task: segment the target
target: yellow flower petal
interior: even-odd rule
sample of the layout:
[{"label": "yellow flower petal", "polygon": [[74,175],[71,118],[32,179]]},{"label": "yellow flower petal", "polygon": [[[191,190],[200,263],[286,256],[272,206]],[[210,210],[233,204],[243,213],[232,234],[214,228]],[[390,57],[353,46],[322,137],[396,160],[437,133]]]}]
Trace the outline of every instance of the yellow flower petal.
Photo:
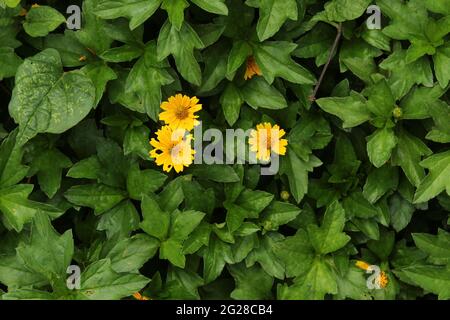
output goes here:
[{"label": "yellow flower petal", "polygon": [[189,131],[193,129],[199,122],[194,119],[199,118],[194,113],[202,109],[202,105],[198,104],[199,100],[196,96],[191,98],[188,96],[180,94],[175,94],[177,95],[169,97],[167,101],[162,102],[160,107],[163,111],[160,113],[159,118],[162,121],[167,125],[174,129],[179,128],[185,129]]},{"label": "yellow flower petal", "polygon": [[270,123],[266,122],[265,123],[261,123],[256,126],[256,130],[252,130],[250,133],[249,143],[251,152],[256,152],[256,158],[265,161],[269,161],[271,156],[271,152],[280,155],[285,155],[288,142],[286,139],[279,139],[285,135],[285,131],[277,125],[272,126]]},{"label": "yellow flower petal", "polygon": [[173,130],[170,126],[166,125],[156,132],[157,140],[153,138],[151,139],[150,143],[154,148],[149,153],[150,157],[155,159],[155,163],[159,166],[163,166],[163,171],[170,172],[174,168],[177,173],[183,171],[184,167],[187,167],[192,164],[194,151],[192,150],[191,145],[192,138],[190,135],[186,135],[186,131],[180,128]]}]

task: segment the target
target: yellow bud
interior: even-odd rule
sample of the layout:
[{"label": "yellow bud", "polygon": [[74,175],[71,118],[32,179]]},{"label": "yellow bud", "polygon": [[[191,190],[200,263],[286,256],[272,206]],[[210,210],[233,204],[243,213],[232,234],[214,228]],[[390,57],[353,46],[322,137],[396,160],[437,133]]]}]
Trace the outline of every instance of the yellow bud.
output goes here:
[{"label": "yellow bud", "polygon": [[402,117],[403,113],[402,109],[399,107],[395,107],[393,111],[393,115],[395,119],[398,119]]},{"label": "yellow bud", "polygon": [[288,200],[290,196],[289,192],[288,192],[284,190],[284,191],[281,192],[280,196],[283,200],[287,201]]}]

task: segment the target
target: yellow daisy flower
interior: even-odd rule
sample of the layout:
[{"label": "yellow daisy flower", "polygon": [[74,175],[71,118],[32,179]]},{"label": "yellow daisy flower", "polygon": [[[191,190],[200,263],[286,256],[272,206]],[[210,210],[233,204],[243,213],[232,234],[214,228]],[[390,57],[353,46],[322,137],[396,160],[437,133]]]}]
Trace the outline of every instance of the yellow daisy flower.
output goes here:
[{"label": "yellow daisy flower", "polygon": [[246,80],[250,79],[255,75],[261,76],[262,74],[262,73],[259,67],[256,62],[255,58],[252,56],[251,56],[247,58],[247,64],[245,73],[244,78]]},{"label": "yellow daisy flower", "polygon": [[363,270],[367,271],[367,269],[368,269],[370,265],[367,263],[363,261],[358,260],[355,264],[356,266],[357,267]]},{"label": "yellow daisy flower", "polygon": [[[381,271],[380,274],[376,280],[376,281],[380,286],[381,288],[385,288],[388,284],[389,280],[386,273],[383,271]],[[370,265],[367,263],[363,261],[358,260],[357,262],[356,260],[355,266],[361,269],[366,271],[369,269]]]},{"label": "yellow daisy flower", "polygon": [[163,102],[160,107],[165,110],[159,114],[159,119],[163,121],[173,129],[180,128],[185,129],[189,131],[193,129],[196,124],[200,123],[195,119],[199,116],[193,114],[202,109],[202,105],[197,103],[200,101],[197,97],[191,97],[180,94],[174,95],[176,96],[169,97],[168,101]]},{"label": "yellow daisy flower", "polygon": [[195,152],[191,147],[192,136],[183,129],[178,129],[174,130],[169,126],[166,125],[156,132],[157,139],[152,138],[150,142],[154,149],[150,150],[150,157],[155,158],[157,166],[163,166],[163,171],[170,172],[173,167],[177,173],[183,171],[184,167],[187,167],[192,164],[193,156]]},{"label": "yellow daisy flower", "polygon": [[386,288],[386,285],[387,287],[389,281],[387,276],[385,272],[383,271],[381,271],[381,272],[377,280],[377,281],[379,284],[381,288]]},{"label": "yellow daisy flower", "polygon": [[285,131],[277,125],[272,126],[270,123],[262,123],[257,125],[256,130],[252,130],[250,134],[249,145],[250,143],[250,149],[252,152],[256,152],[256,158],[265,161],[269,161],[272,152],[273,152],[279,155],[285,155],[288,142],[286,139],[280,139],[285,135]]},{"label": "yellow daisy flower", "polygon": [[141,293],[137,292],[133,294],[133,297],[137,300],[150,300],[150,298],[142,295]]}]

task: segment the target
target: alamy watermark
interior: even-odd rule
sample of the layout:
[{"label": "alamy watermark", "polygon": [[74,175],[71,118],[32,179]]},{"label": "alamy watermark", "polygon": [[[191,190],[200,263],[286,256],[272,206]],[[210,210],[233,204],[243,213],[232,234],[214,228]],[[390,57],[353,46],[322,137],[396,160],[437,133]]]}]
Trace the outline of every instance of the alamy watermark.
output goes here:
[{"label": "alamy watermark", "polygon": [[67,268],[66,273],[70,275],[68,277],[66,280],[66,285],[69,290],[80,289],[81,289],[81,270],[79,266],[75,265],[69,265]]},{"label": "alamy watermark", "polygon": [[382,272],[379,266],[375,265],[371,265],[367,268],[366,273],[371,274],[368,278],[366,282],[366,284],[367,288],[371,290],[376,289],[381,289],[383,288],[381,282],[382,276]]},{"label": "alamy watermark", "polygon": [[[261,175],[274,175],[279,172],[280,162],[280,155],[271,150],[273,142],[279,140],[279,132],[273,129],[269,134],[266,130],[261,131],[257,131],[258,139],[257,149],[270,153],[266,160],[257,159],[257,153],[251,150],[247,141],[254,129],[242,130],[244,129],[226,129],[224,134],[221,130],[214,128],[203,130],[202,121],[193,129],[193,145],[195,153],[193,164],[243,164],[247,163],[252,164],[261,164]],[[175,144],[170,151],[172,160],[174,164],[181,164],[187,162],[187,158],[191,156],[189,152],[181,152],[186,146],[187,138],[189,133],[183,129],[175,129],[172,134],[171,141],[179,144]],[[185,137],[180,142],[180,136]],[[183,154],[182,158],[178,155]]]},{"label": "alamy watermark", "polygon": [[381,29],[381,10],[379,6],[375,5],[372,5],[367,8],[367,14],[371,14],[371,16],[367,19],[366,24],[367,28],[370,30],[377,30]]}]

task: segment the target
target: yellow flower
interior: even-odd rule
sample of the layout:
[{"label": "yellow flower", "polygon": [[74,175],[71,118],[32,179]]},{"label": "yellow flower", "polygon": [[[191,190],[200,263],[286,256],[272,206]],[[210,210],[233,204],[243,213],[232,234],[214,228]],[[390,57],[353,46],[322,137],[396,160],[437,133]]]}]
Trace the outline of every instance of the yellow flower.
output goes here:
[{"label": "yellow flower", "polygon": [[263,123],[257,125],[256,130],[251,130],[249,142],[251,151],[256,152],[256,158],[265,161],[269,161],[272,152],[273,152],[279,155],[285,155],[286,151],[286,147],[288,143],[286,139],[280,139],[285,135],[285,131],[277,125],[272,126],[270,123]]},{"label": "yellow flower", "polygon": [[283,190],[280,195],[281,198],[286,201],[289,199],[290,195],[288,191]]},{"label": "yellow flower", "polygon": [[381,288],[385,288],[387,285],[389,281],[387,276],[385,272],[383,271],[381,271],[381,272],[377,280],[377,281],[379,284]]},{"label": "yellow flower", "polygon": [[251,56],[247,58],[247,64],[245,73],[244,78],[246,80],[250,79],[255,75],[261,76],[262,74],[262,73],[253,56]]},{"label": "yellow flower", "polygon": [[150,151],[150,157],[155,158],[158,166],[163,166],[163,171],[170,172],[173,167],[177,173],[183,171],[184,167],[187,167],[191,164],[194,157],[193,155],[195,152],[191,147],[192,136],[187,133],[184,129],[178,129],[174,130],[169,126],[164,126],[156,132],[157,139],[151,138],[150,144],[155,148]]},{"label": "yellow flower", "polygon": [[199,116],[193,114],[202,109],[202,105],[198,103],[199,99],[196,97],[191,98],[185,95],[178,94],[171,97],[166,101],[161,104],[161,107],[164,111],[159,114],[159,119],[163,121],[173,129],[180,128],[185,129],[189,131],[193,129],[196,124],[200,123],[195,119]]},{"label": "yellow flower", "polygon": [[[389,280],[385,272],[383,271],[381,271],[379,275],[375,280],[378,284],[379,284],[380,288],[384,288],[388,285],[389,281]],[[357,267],[361,269],[366,271],[369,269],[370,265],[367,263],[363,261],[358,260],[355,264],[356,266]]]},{"label": "yellow flower", "polygon": [[133,297],[138,300],[149,300],[151,299],[147,297],[142,295],[141,293],[137,292],[133,294]]},{"label": "yellow flower", "polygon": [[367,271],[370,265],[367,263],[363,261],[359,261],[359,260],[355,262],[356,267],[357,267],[363,270]]}]

